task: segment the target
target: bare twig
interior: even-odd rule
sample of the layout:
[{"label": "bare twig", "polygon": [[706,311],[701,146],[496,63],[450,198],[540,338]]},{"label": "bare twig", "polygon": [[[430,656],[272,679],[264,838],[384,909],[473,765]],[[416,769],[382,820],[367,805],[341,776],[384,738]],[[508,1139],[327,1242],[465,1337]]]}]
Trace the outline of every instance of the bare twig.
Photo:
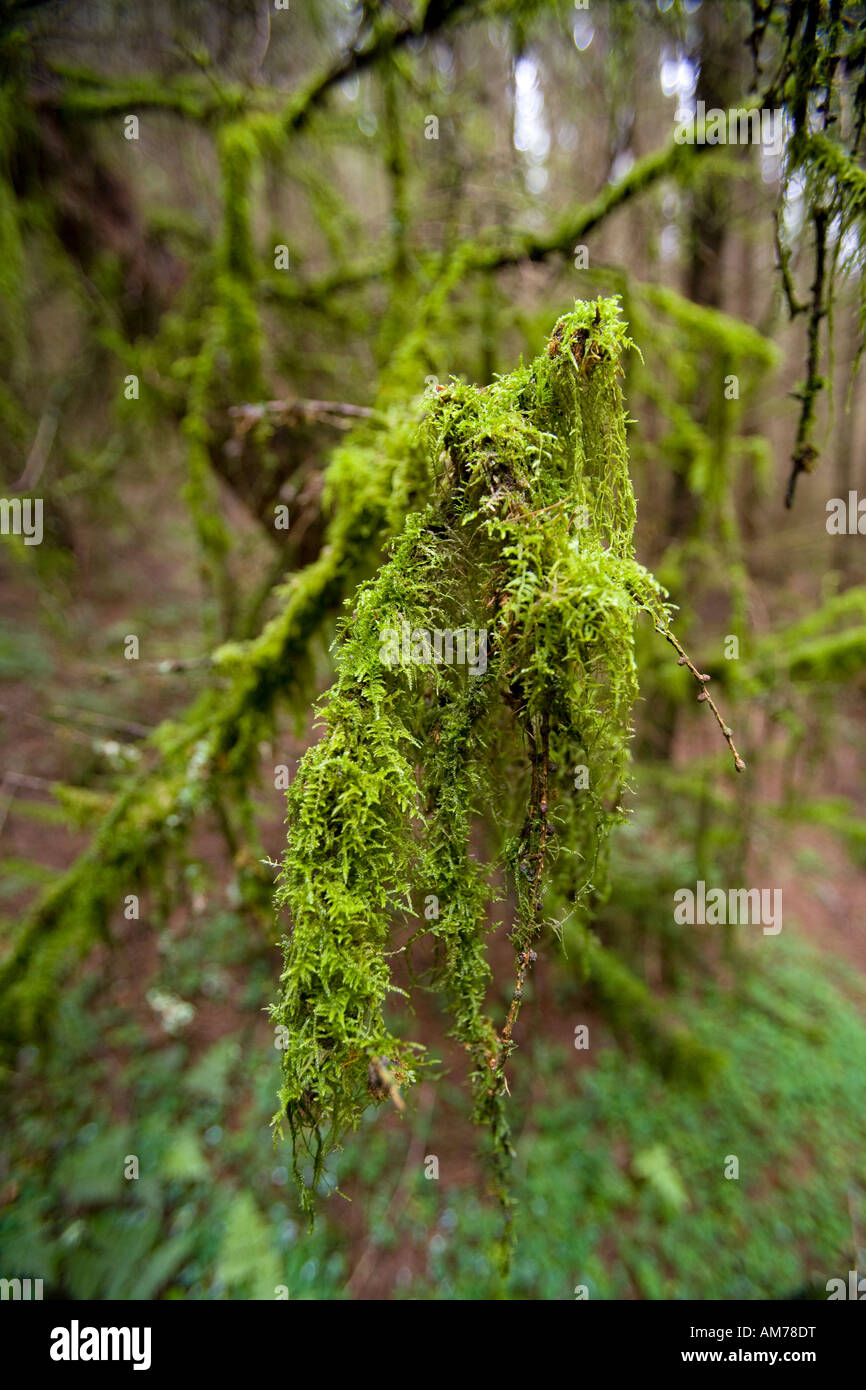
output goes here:
[{"label": "bare twig", "polygon": [[8,770],[3,773],[2,779],[4,783],[16,788],[53,793],[58,784],[57,782],[30,774],[24,774]]},{"label": "bare twig", "polygon": [[26,710],[18,709],[12,709],[6,706],[0,705],[0,718],[16,719],[30,724],[34,724],[44,728],[50,728],[53,733],[68,740],[84,744],[89,748],[93,748],[93,737],[84,733],[80,730],[68,727],[63,721],[49,719]]},{"label": "bare twig", "polygon": [[[146,726],[137,722],[105,715],[94,711],[73,709],[65,706],[57,706],[58,711],[70,716],[72,721],[76,721],[93,724],[99,727],[116,730],[138,738],[147,738],[153,731],[153,726]],[[49,722],[64,722],[59,714],[50,716]]]},{"label": "bare twig", "polygon": [[354,420],[372,417],[376,412],[371,408],[343,402],[312,400],[273,400],[268,402],[243,404],[229,408],[229,414],[236,420],[235,433],[241,437],[263,419],[270,418],[281,424],[297,424],[316,421],[331,424],[339,428],[350,428]]},{"label": "bare twig", "polygon": [[712,711],[731,750],[737,772],[745,771],[746,764],[735,747],[731,728],[724,721],[716,705],[706,689],[706,683],[711,679],[708,674],[701,673],[687,655],[677,638],[667,629],[656,624],[656,629],[675,649],[679,655],[679,664],[687,667],[701,687],[701,692],[698,697],[699,702],[706,702]]},{"label": "bare twig", "polygon": [[48,407],[41,417],[34,442],[32,446],[23,471],[15,486],[18,491],[29,492],[37,487],[50,454],[60,417],[59,410],[53,407]]},{"label": "bare twig", "polygon": [[22,789],[54,795],[59,783],[41,777],[5,770],[0,778],[0,835],[4,830],[7,818],[18,790]]}]

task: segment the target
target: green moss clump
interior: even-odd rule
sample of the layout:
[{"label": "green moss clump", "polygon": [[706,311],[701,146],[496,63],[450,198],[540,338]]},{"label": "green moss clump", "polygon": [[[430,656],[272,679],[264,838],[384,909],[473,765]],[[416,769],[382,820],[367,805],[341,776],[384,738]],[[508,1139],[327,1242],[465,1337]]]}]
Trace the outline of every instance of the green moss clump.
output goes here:
[{"label": "green moss clump", "polygon": [[[485,1123],[504,1201],[504,1164],[509,1154],[505,1071],[525,980],[546,926],[548,893],[554,881],[568,883],[569,911],[581,913],[604,889],[604,850],[610,826],[622,817],[620,797],[627,771],[631,708],[637,693],[633,627],[641,610],[666,628],[668,611],[661,588],[634,557],[635,502],[628,470],[625,415],[619,381],[621,353],[631,346],[616,298],[582,303],[558,321],[542,356],[483,389],[455,382],[433,391],[421,433],[431,483],[426,506],[411,512],[379,573],[359,589],[336,642],[337,680],[320,707],[325,734],[307,753],[288,795],[288,840],[276,901],[290,913],[281,996],[271,1015],[282,1031],[284,1083],[275,1124],[288,1122],[302,1194],[309,1203],[328,1154],[372,1102],[398,1101],[423,1062],[418,1045],[396,1036],[384,1014],[394,987],[389,961],[395,925],[416,896],[436,905],[419,932],[433,944],[430,984],[444,992],[455,1034],[470,1055],[476,1117]],[[518,907],[510,935],[515,952],[516,983],[507,1017],[498,1029],[487,1011],[489,906],[503,875]],[[475,668],[438,661],[425,632],[475,633]],[[474,821],[494,813],[483,860],[475,857]],[[589,784],[576,796],[561,770],[585,765]]]}]

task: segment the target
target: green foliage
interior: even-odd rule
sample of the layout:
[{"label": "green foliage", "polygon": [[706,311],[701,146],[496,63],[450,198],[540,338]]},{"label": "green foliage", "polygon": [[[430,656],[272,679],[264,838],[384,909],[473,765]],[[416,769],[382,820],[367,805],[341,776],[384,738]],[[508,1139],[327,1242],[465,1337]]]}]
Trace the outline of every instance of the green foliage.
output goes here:
[{"label": "green foliage", "polygon": [[[866,1035],[858,1011],[862,990],[841,963],[828,982],[826,961],[783,937],[772,967],[722,989],[705,979],[678,1007],[702,1046],[729,1054],[729,1064],[708,1096],[661,1084],[653,1069],[593,1032],[593,1068],[575,1070],[576,1052],[540,1039],[527,1046],[524,1065],[512,1078],[517,1128],[531,1115],[531,1129],[515,1143],[516,1255],[504,1282],[490,1257],[497,1223],[474,1182],[456,1182],[447,1163],[437,1183],[425,1182],[421,1164],[411,1166],[394,1194],[410,1135],[365,1120],[340,1159],[340,1178],[364,1207],[371,1250],[401,1249],[409,1277],[397,1266],[394,1297],[572,1299],[575,1284],[588,1283],[592,1297],[787,1298],[852,1267],[851,1220],[864,1220],[862,1169]],[[15,1183],[4,1177],[0,1245],[4,1267],[46,1279],[46,1291],[63,1298],[274,1298],[277,1285],[286,1285],[291,1299],[345,1297],[351,1262],[345,1240],[324,1214],[313,1233],[305,1233],[283,1168],[264,1161],[261,1140],[278,1074],[277,1055],[268,1037],[254,1043],[242,1032],[219,1041],[223,1053],[240,1044],[241,1058],[218,1096],[188,1082],[203,1066],[182,1040],[149,1042],[138,1020],[94,997],[92,986],[77,985],[61,1001],[61,1047],[27,1048],[3,1095],[1,1158]],[[243,935],[240,922],[206,917],[196,927],[200,974],[188,997],[203,1002],[204,961],[230,965]],[[458,1122],[453,1111],[438,1112],[419,1152],[436,1151],[439,1127]],[[159,982],[171,986],[179,939],[165,955]],[[130,1151],[140,1158],[138,1181],[118,1178]],[[259,971],[254,1008],[262,1007],[270,987],[267,970]],[[740,1157],[739,1181],[722,1176],[729,1153]],[[679,1200],[667,1196],[671,1173],[681,1188]]]},{"label": "green foliage", "polygon": [[[45,1279],[46,1294],[71,1299],[204,1299],[245,1298],[274,1300],[283,1285],[291,1299],[340,1295],[344,1261],[333,1232],[323,1229],[303,1239],[298,1208],[286,1191],[287,1171],[268,1160],[267,1121],[278,1073],[276,1054],[268,1038],[253,1038],[248,1019],[259,1020],[270,982],[239,916],[207,913],[197,920],[195,936],[175,939],[166,933],[152,982],[164,992],[183,980],[187,1000],[206,1009],[210,999],[210,969],[243,964],[252,991],[251,1006],[234,1017],[242,1025],[197,1055],[183,1034],[153,1037],[140,994],[132,1010],[120,1008],[90,981],[68,986],[59,1005],[60,1045],[22,1048],[5,1080],[2,1098],[0,1249],[5,1266]],[[260,1064],[251,1075],[239,1061],[261,1046]],[[127,1175],[130,1155],[138,1159],[138,1177]]]},{"label": "green foliage", "polygon": [[747,690],[751,693],[776,689],[789,683],[814,685],[845,682],[860,674],[866,666],[866,588],[857,585],[841,594],[830,596],[814,613],[778,628],[759,643],[744,677]]},{"label": "green foliage", "polygon": [[[788,941],[769,972],[759,972],[743,989],[723,990],[706,982],[684,1008],[686,1020],[704,1046],[725,1049],[730,1061],[707,1098],[661,1084],[643,1060],[605,1049],[591,1070],[573,1071],[573,1057],[559,1047],[535,1047],[532,1058],[532,1132],[519,1143],[515,1174],[517,1247],[509,1278],[503,1283],[489,1255],[495,1219],[472,1189],[419,1183],[404,1238],[412,1232],[427,1260],[427,1276],[406,1286],[404,1297],[446,1299],[489,1298],[571,1300],[576,1284],[588,1285],[590,1299],[747,1299],[826,1298],[826,1281],[854,1266],[853,1232],[866,1216],[862,1169],[857,1160],[864,1141],[863,1076],[866,1040],[859,1009],[863,991],[851,1002],[825,979],[824,959]],[[803,1019],[822,1026],[821,1036],[791,1026],[792,1009]],[[739,1158],[739,1179],[724,1177],[728,1155]]]},{"label": "green foliage", "polygon": [[[592,1000],[621,1042],[633,1043],[642,1056],[667,1080],[706,1092],[725,1062],[724,1053],[701,1043],[688,1029],[670,1023],[663,1005],[654,999],[649,989],[628,967],[615,951],[602,946],[596,935],[583,925],[571,923],[564,931],[564,941],[572,966],[577,966],[589,986]],[[664,887],[659,883],[657,888],[660,898]]]}]

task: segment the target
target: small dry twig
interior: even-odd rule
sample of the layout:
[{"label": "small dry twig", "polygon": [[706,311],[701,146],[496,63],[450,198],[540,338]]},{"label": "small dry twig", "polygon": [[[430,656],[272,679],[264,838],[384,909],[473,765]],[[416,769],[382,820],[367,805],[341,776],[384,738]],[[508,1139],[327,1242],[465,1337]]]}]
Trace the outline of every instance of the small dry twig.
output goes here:
[{"label": "small dry twig", "polygon": [[716,705],[706,689],[706,684],[710,679],[709,675],[700,672],[687,655],[677,638],[668,630],[658,625],[656,629],[675,649],[679,655],[679,665],[686,665],[701,687],[701,692],[698,696],[698,700],[709,705],[730,748],[734,759],[736,769],[739,773],[745,770],[746,764],[735,747],[731,728],[724,721]]},{"label": "small dry twig", "polygon": [[355,420],[373,417],[375,413],[373,409],[349,403],[317,400],[273,400],[267,402],[246,404],[230,407],[228,412],[236,421],[235,430],[236,436],[243,436],[263,419],[269,418],[279,424],[296,426],[302,423],[318,422],[328,424],[340,429],[349,429]]}]

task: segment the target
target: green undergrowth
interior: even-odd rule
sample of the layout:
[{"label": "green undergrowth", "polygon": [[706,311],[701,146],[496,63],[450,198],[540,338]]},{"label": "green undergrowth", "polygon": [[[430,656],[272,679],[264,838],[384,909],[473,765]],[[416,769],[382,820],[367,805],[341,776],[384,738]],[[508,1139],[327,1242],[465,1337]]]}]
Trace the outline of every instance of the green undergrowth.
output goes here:
[{"label": "green undergrowth", "polygon": [[[563,964],[558,1008],[513,1071],[517,1248],[511,1275],[503,1282],[491,1252],[498,1235],[497,1214],[470,1180],[454,1136],[467,1135],[465,1098],[453,1075],[444,1079],[432,1113],[422,1104],[386,1128],[369,1112],[328,1173],[353,1194],[352,1229],[362,1223],[371,1283],[346,1287],[360,1254],[346,1242],[348,1206],[328,1204],[312,1233],[301,1213],[287,1166],[266,1140],[267,1117],[280,1066],[269,1037],[249,1027],[270,992],[269,964],[247,964],[242,1004],[215,1042],[193,1049],[184,1027],[155,1041],[151,1028],[95,996],[93,981],[65,994],[59,1020],[64,1047],[24,1048],[5,1096],[0,1173],[0,1258],[6,1274],[44,1278],[46,1294],[68,1298],[273,1299],[282,1285],[292,1300],[383,1294],[381,1266],[394,1298],[567,1300],[584,1284],[591,1298],[694,1299],[823,1297],[826,1281],[856,1266],[851,1212],[862,1230],[866,1184],[866,1031],[857,1011],[864,987],[847,972],[783,934],[726,990],[712,984],[677,998],[677,1010],[704,1046],[725,1051],[729,1063],[706,1096],[669,1083],[593,1021]],[[237,963],[238,917],[224,912],[199,927],[210,965],[201,965],[180,939],[164,952],[157,983],[162,996],[182,994],[200,1009],[223,997],[213,968]],[[588,1017],[591,1028],[589,1054],[550,1042]],[[438,1182],[424,1178],[426,1157],[442,1153]],[[722,1176],[728,1155],[739,1157],[739,1180]],[[130,1153],[139,1158],[139,1180],[122,1176]]]},{"label": "green undergrowth", "polygon": [[[488,1252],[495,1235],[495,1216],[472,1190],[449,1188],[447,1169],[438,1184],[418,1178],[403,1230],[424,1230],[427,1276],[402,1283],[405,1297],[572,1299],[577,1285],[585,1285],[590,1298],[695,1299],[826,1298],[825,1283],[857,1265],[856,1236],[866,1214],[866,1078],[866,1029],[850,999],[850,971],[844,998],[826,978],[828,964],[803,946],[779,939],[772,944],[772,958],[727,991],[712,984],[681,1005],[683,1019],[705,1045],[724,1048],[729,1062],[705,1100],[685,1089],[665,1085],[643,1060],[611,1047],[595,1053],[593,1067],[576,1071],[576,1054],[542,1041],[532,1050],[533,1097],[516,1161],[516,1252],[510,1278],[502,1283]],[[739,1158],[739,1180],[723,1176],[729,1155]],[[435,1123],[426,1150],[436,1152]],[[381,1212],[383,1237],[391,1213]],[[862,1005],[863,983],[854,983]]]},{"label": "green undergrowth", "polygon": [[[251,957],[242,917],[229,911],[210,914],[191,934],[178,938],[162,934],[159,971],[141,992],[148,1002],[135,1016],[100,997],[94,977],[65,992],[56,1022],[62,1045],[25,1046],[4,1088],[0,1180],[0,1257],[4,1269],[45,1280],[45,1295],[76,1299],[274,1299],[281,1285],[292,1299],[339,1296],[344,1262],[335,1232],[324,1227],[309,1235],[287,1190],[289,1175],[268,1142],[267,1122],[278,1071],[277,1053],[253,1033],[270,984],[270,961]],[[232,999],[225,1030],[211,1043],[192,1045],[198,1014]],[[132,1155],[138,1158],[139,1178],[125,1176]],[[243,967],[244,981],[240,995],[232,975]]]}]

